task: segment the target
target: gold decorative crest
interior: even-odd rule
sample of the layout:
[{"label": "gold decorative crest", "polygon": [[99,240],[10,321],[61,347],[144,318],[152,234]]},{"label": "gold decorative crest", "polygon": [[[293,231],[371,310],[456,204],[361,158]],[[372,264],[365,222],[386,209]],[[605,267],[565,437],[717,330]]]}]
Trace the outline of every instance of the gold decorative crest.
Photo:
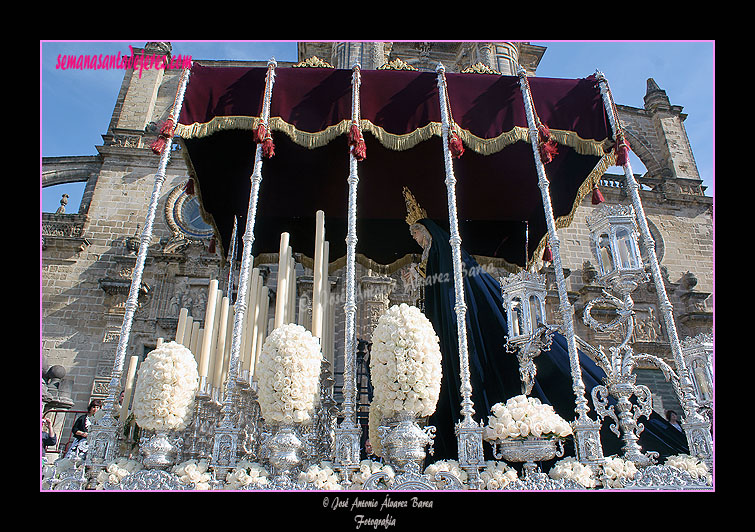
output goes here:
[{"label": "gold decorative crest", "polygon": [[292,65],[292,68],[305,68],[309,67],[320,68],[335,68],[325,61],[321,59],[316,56],[312,56],[306,60],[298,63],[296,65]]},{"label": "gold decorative crest", "polygon": [[421,208],[415,198],[407,187],[403,187],[403,195],[404,195],[407,212],[406,222],[411,225],[422,219],[427,218],[427,213],[425,209]]},{"label": "gold decorative crest", "polygon": [[408,64],[399,58],[396,59],[388,63],[386,63],[377,68],[379,70],[403,70],[418,71],[418,69]]},{"label": "gold decorative crest", "polygon": [[468,67],[463,70],[462,69],[462,73],[490,74],[497,75],[501,75],[501,73],[480,62],[479,62],[474,65]]}]

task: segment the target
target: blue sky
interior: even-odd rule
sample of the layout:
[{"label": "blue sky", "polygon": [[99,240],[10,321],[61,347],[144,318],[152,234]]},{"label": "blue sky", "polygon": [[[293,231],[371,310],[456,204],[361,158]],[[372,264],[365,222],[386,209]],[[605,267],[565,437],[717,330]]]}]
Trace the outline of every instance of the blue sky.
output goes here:
[{"label": "blue sky", "polygon": [[[700,174],[710,196],[714,195],[714,41],[541,41],[531,40],[532,44],[548,47],[536,73],[542,77],[573,78],[584,77],[600,70],[607,76],[617,104],[642,108],[648,78],[652,77],[667,94],[672,105],[680,105],[688,116],[685,125]],[[108,126],[124,74],[119,70],[56,70],[57,55],[129,54],[129,45],[142,48],[146,41],[80,42],[40,42],[40,151],[42,156],[94,155]],[[296,41],[266,42],[202,42],[172,41],[174,55],[189,55],[196,59],[268,60],[272,57],[280,61],[296,61]],[[41,211],[54,212],[64,191],[70,195],[67,213],[77,212],[81,196],[82,184],[45,189],[41,195]],[[644,173],[645,167],[633,155],[632,164],[635,173]],[[617,167],[608,172],[621,173]]]}]

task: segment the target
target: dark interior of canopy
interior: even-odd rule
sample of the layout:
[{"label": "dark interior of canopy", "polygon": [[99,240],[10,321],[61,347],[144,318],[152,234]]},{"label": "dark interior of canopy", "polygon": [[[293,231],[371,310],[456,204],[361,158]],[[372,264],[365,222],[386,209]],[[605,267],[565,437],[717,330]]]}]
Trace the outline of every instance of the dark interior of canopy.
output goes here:
[{"label": "dark interior of canopy", "polygon": [[[325,211],[326,233],[331,261],[346,255],[349,159],[346,135],[342,135],[320,148],[308,148],[298,145],[284,133],[274,132],[275,156],[264,158],[254,228],[253,256],[278,252],[281,232],[288,232],[293,250],[308,257],[313,257],[315,217],[316,210]],[[502,259],[509,263],[525,267],[525,227],[529,232],[527,256],[531,256],[547,231],[531,145],[525,142],[517,142],[492,155],[481,155],[468,148],[454,163],[459,228],[463,247],[473,255]],[[358,164],[357,221],[357,252],[385,266],[407,255],[422,252],[409,233],[402,189],[407,186],[431,218],[448,228],[449,213],[443,150],[440,137],[433,137],[407,150],[399,151],[386,148],[366,131],[367,158]],[[183,140],[193,170],[204,211],[216,229],[224,256],[229,256],[234,216],[238,218],[239,235],[243,233],[246,221],[256,146],[250,130],[226,130],[203,137]],[[555,217],[563,216],[571,211],[579,187],[598,161],[599,157],[580,155],[567,146],[559,146],[559,153],[547,167]],[[237,257],[243,244],[239,236]]]}]

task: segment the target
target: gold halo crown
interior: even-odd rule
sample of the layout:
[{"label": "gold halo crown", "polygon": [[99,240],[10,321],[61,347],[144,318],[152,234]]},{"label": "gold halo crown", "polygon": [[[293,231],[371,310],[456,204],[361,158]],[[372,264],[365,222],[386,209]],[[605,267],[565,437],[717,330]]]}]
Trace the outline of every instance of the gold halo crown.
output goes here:
[{"label": "gold halo crown", "polygon": [[411,225],[422,219],[427,218],[427,214],[426,210],[420,207],[415,198],[407,187],[404,185],[403,190],[407,212],[406,223]]}]

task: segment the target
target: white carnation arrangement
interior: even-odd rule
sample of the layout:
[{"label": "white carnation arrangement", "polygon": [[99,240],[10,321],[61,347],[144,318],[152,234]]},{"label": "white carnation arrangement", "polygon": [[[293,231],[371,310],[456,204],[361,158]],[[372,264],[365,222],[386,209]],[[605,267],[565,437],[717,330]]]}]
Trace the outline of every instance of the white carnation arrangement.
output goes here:
[{"label": "white carnation arrangement", "polygon": [[209,471],[209,465],[206,459],[197,460],[195,459],[190,459],[172,467],[171,472],[177,476],[180,483],[187,485],[194,482],[194,489],[199,490],[209,490],[212,479],[212,475]]},{"label": "white carnation arrangement", "polygon": [[544,404],[537,398],[518,395],[507,400],[505,404],[497,403],[491,409],[492,414],[484,431],[484,439],[491,441],[507,439],[525,439],[530,436],[537,438],[564,438],[572,434],[572,429],[569,423],[557,414],[551,405]]},{"label": "white carnation arrangement", "polygon": [[375,429],[381,424],[383,419],[392,417],[401,412],[407,412],[417,417],[426,417],[434,414],[439,396],[442,373],[439,339],[427,317],[416,307],[403,304],[393,306],[380,317],[373,333],[370,361],[371,380],[375,391],[370,408],[370,439],[377,454],[381,455],[381,445]]},{"label": "white carnation arrangement", "polygon": [[439,490],[445,486],[445,481],[441,479],[437,480],[435,479],[435,475],[442,472],[447,472],[453,474],[462,484],[464,489],[468,489],[468,474],[465,470],[461,468],[459,462],[455,460],[441,460],[429,465],[425,470],[424,473],[429,476],[434,482]]},{"label": "white carnation arrangement", "polygon": [[227,473],[224,488],[226,490],[237,490],[251,485],[252,486],[260,488],[267,486],[270,475],[269,471],[259,464],[254,462],[250,462],[247,460],[241,460],[233,470]]},{"label": "white carnation arrangement", "polygon": [[567,457],[555,463],[548,474],[553,480],[571,480],[576,482],[586,488],[595,488],[599,483],[595,477],[595,472],[591,466],[583,464],[573,457]]},{"label": "white carnation arrangement", "polygon": [[352,475],[352,483],[350,487],[351,490],[359,490],[363,489],[364,483],[373,475],[377,473],[385,473],[386,477],[380,481],[385,482],[389,487],[395,477],[395,473],[392,467],[373,460],[362,460],[360,463],[359,470]]},{"label": "white carnation arrangement", "polygon": [[272,331],[265,341],[261,353],[257,370],[258,380],[259,402],[262,414],[267,423],[307,423],[311,421],[314,409],[319,399],[319,384],[322,355],[319,341],[301,325],[293,324],[285,324]]},{"label": "white carnation arrangement", "polygon": [[707,484],[712,484],[712,475],[707,465],[700,459],[687,454],[681,454],[667,457],[665,465],[675,467],[690,474],[691,478],[705,480]]},{"label": "white carnation arrangement", "polygon": [[480,489],[487,490],[497,490],[505,488],[509,483],[514,482],[519,478],[515,469],[504,462],[490,460],[485,462],[485,469],[480,472],[481,485]]},{"label": "white carnation arrangement", "polygon": [[137,472],[143,469],[143,465],[140,462],[122,457],[120,457],[108,464],[105,469],[101,470],[96,477],[96,490],[103,490],[106,484],[118,485],[126,476]]},{"label": "white carnation arrangement", "polygon": [[633,462],[616,456],[606,457],[606,461],[601,466],[603,474],[601,480],[604,486],[610,488],[623,488],[626,482],[631,481],[638,472],[637,468]]},{"label": "white carnation arrangement", "polygon": [[179,431],[185,429],[191,419],[194,401],[199,379],[196,360],[191,351],[181,344],[172,341],[163,344],[149,353],[139,369],[137,382],[134,392],[134,407],[133,412],[137,423],[141,428],[159,431],[164,430],[174,430]]},{"label": "white carnation arrangement", "polygon": [[339,490],[343,489],[340,483],[340,479],[331,462],[325,461],[318,464],[313,464],[299,474],[298,481],[302,484],[306,484],[318,490]]}]

